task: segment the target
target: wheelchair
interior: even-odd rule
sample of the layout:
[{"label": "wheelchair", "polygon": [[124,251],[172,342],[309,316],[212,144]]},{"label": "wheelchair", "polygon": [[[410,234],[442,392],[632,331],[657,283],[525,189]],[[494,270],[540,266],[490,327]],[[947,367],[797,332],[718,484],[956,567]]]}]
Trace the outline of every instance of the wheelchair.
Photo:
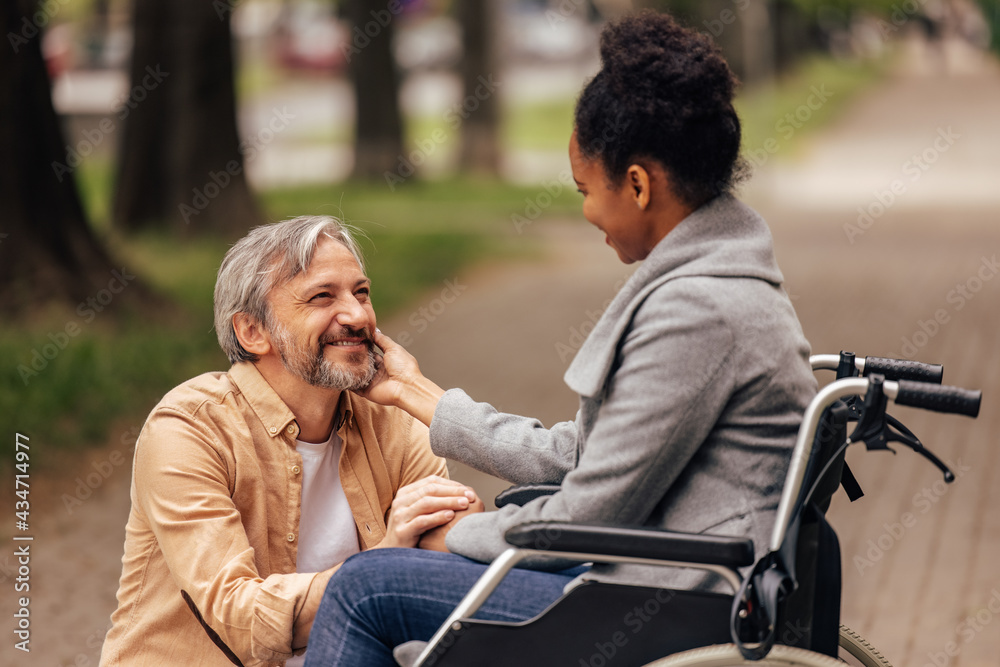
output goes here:
[{"label": "wheelchair", "polygon": [[[949,469],[897,420],[886,413],[888,403],[977,417],[982,392],[940,385],[943,367],[910,361],[842,354],[812,356],[813,369],[836,370],[838,379],[821,389],[807,408],[794,446],[767,553],[755,561],[753,543],[745,538],[672,532],[654,528],[547,522],[528,523],[510,529],[504,537],[511,546],[494,561],[428,642],[410,642],[395,649],[396,661],[404,667],[620,667],[728,667],[738,665],[841,667],[846,663],[866,667],[892,667],[876,648],[840,623],[841,566],[838,537],[824,517],[834,493],[842,485],[853,501],[861,492],[843,457],[848,445],[863,441],[869,450],[888,449],[891,442],[901,443],[925,457],[941,470],[947,483],[955,478]],[[476,620],[474,614],[511,569],[524,559],[543,557],[582,563],[636,564],[710,571],[729,584],[734,593],[659,588],[588,581],[574,587],[535,618],[519,623]],[[521,504],[559,489],[552,485],[515,486],[497,496],[496,505]],[[848,423],[857,424],[848,435]]]}]

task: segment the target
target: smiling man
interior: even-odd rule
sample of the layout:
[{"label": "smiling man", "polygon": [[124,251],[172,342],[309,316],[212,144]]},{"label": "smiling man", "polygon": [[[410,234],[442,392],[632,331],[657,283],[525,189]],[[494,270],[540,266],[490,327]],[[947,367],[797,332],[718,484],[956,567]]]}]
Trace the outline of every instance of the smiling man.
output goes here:
[{"label": "smiling man", "polygon": [[101,665],[251,665],[300,664],[311,626],[329,576],[351,555],[370,548],[416,546],[422,534],[479,505],[471,489],[448,479],[445,462],[430,452],[427,427],[400,410],[376,405],[351,392],[366,388],[375,374],[375,316],[361,256],[348,230],[332,217],[305,217],[256,228],[231,248],[220,267],[215,292],[215,325],[221,347],[233,365],[228,372],[204,373],[169,392],[151,413],[137,442],[118,607],[103,649]]}]

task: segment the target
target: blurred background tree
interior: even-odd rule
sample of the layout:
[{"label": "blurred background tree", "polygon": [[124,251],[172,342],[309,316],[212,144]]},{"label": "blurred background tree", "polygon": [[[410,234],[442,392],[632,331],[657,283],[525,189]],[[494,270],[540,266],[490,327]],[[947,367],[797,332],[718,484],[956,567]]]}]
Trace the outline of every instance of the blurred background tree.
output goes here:
[{"label": "blurred background tree", "polygon": [[4,225],[0,237],[0,311],[9,316],[23,316],[55,302],[64,305],[74,304],[106,286],[115,267],[89,227],[78,193],[74,173],[82,158],[69,150],[52,103],[50,81],[39,40],[30,36],[31,19],[36,8],[31,0],[8,0],[0,11],[0,34],[16,37],[0,50],[0,217]]},{"label": "blurred background tree", "polygon": [[233,6],[226,0],[134,0],[132,50],[129,93],[119,115],[124,125],[121,152],[117,167],[113,213],[114,223],[124,231],[163,226],[178,232],[239,234],[262,221],[245,176],[244,156],[248,146],[241,144],[237,127],[233,51],[230,25]]},{"label": "blurred background tree", "polygon": [[344,15],[351,28],[350,36],[343,47],[353,85],[355,101],[355,125],[353,178],[378,180],[383,178],[384,173],[393,171],[403,150],[403,125],[399,102],[400,74],[393,53],[396,18],[403,6],[401,1],[389,2],[382,0],[346,0],[343,4]]},{"label": "blurred background tree", "polygon": [[978,0],[983,10],[984,16],[990,27],[991,46],[994,51],[1000,54],[1000,0]]},{"label": "blurred background tree", "polygon": [[496,0],[466,0],[457,3],[456,11],[462,32],[463,57],[459,68],[462,81],[463,100],[469,108],[474,104],[475,108],[461,124],[461,149],[460,166],[465,172],[483,176],[498,176],[500,168],[500,98],[490,90],[490,79],[499,76],[496,48],[497,37],[494,30],[498,19]]}]

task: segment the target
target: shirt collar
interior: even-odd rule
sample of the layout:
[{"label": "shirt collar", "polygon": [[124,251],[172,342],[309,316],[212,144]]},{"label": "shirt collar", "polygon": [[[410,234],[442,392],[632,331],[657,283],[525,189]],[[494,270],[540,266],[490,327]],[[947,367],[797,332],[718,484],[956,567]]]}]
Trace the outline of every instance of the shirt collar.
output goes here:
[{"label": "shirt collar", "polygon": [[288,425],[295,421],[294,415],[260,373],[254,364],[247,362],[238,362],[231,367],[229,374],[269,434],[273,437],[283,434]]},{"label": "shirt collar", "polygon": [[[271,437],[276,437],[284,433],[290,424],[295,423],[295,416],[262,375],[254,364],[249,362],[238,362],[231,367],[229,374]],[[341,397],[338,407],[338,415],[343,415],[334,421],[341,426],[346,425],[350,426],[353,421],[353,407],[350,392],[341,392]],[[296,436],[298,432],[297,424],[294,429]]]}]

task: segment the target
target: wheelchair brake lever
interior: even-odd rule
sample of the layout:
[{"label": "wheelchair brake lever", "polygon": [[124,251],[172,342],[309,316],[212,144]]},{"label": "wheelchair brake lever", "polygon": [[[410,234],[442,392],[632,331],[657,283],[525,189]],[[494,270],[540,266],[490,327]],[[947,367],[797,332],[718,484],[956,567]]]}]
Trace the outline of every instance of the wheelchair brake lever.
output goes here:
[{"label": "wheelchair brake lever", "polygon": [[885,416],[887,437],[887,441],[900,442],[927,459],[941,471],[946,483],[952,483],[956,479],[952,470],[931,451],[925,447],[919,439],[897,419],[887,414]]},{"label": "wheelchair brake lever", "polygon": [[895,454],[897,452],[887,444],[892,441],[902,443],[934,464],[942,473],[947,484],[955,481],[955,475],[946,464],[922,444],[918,437],[897,419],[886,412],[887,401],[881,376],[872,376],[869,389],[864,398],[857,424],[849,439],[850,442],[864,441],[867,451],[886,450]]},{"label": "wheelchair brake lever", "polygon": [[863,403],[859,410],[856,402],[853,406],[847,405],[852,412],[858,412],[857,424],[849,438],[850,442],[855,443],[860,441],[864,443],[868,451],[885,450],[896,453],[888,444],[886,421],[886,413],[887,399],[884,392],[883,377],[878,375],[874,375],[869,378],[869,387],[864,396]]}]

